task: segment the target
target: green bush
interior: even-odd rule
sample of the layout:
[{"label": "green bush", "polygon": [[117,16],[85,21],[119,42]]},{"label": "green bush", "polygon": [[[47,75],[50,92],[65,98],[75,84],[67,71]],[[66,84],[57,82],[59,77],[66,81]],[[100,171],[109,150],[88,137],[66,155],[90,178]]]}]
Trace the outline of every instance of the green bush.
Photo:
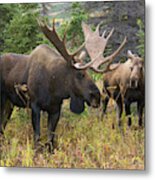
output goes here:
[{"label": "green bush", "polygon": [[39,14],[36,10],[38,5],[36,4],[18,4],[18,10],[14,15],[12,19],[8,25],[7,23],[7,25],[4,32],[5,41],[4,39],[4,50],[5,52],[24,53],[28,53],[32,51],[39,43],[37,42],[39,42],[43,39],[41,35],[40,34],[39,36],[40,32],[36,19],[37,18]]},{"label": "green bush", "polygon": [[17,10],[16,5],[14,4],[0,4],[0,51],[1,53],[4,49],[4,38],[5,40],[4,36],[5,34],[4,32],[6,28],[6,27],[9,23],[11,19],[12,19],[14,14]]},{"label": "green bush", "polygon": [[70,20],[68,20],[64,21],[64,22],[59,30],[60,36],[63,36],[65,31],[67,30],[66,38],[69,42],[69,46],[68,48],[72,51],[73,51],[83,43],[84,39],[84,38],[81,25],[82,21],[86,21],[88,18],[88,16],[84,9],[79,2],[74,2],[76,3],[72,3],[71,12],[71,16]]},{"label": "green bush", "polygon": [[139,40],[139,45],[137,46],[138,52],[140,55],[140,56],[144,58],[145,54],[145,32],[144,25],[141,19],[139,19],[138,18],[137,23],[139,27],[139,29],[137,35],[137,36]]}]

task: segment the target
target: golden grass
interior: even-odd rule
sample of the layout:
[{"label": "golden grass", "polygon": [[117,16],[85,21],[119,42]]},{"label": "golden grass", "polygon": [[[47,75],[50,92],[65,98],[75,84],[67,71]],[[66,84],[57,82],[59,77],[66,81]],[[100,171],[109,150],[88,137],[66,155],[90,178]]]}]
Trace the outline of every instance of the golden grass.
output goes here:
[{"label": "golden grass", "polygon": [[[33,134],[30,116],[28,114],[25,110],[21,109],[22,110],[15,109],[11,121],[9,122],[5,132],[5,139],[1,139],[0,150],[0,166],[37,167],[67,168],[91,168],[114,169],[135,169],[144,170],[144,128],[139,129],[138,125],[137,118],[133,116],[133,123],[132,128],[128,128],[124,115],[123,120],[124,121],[123,128],[123,135],[117,127],[115,120],[115,110],[110,111],[106,117],[101,122],[100,115],[101,113],[99,109],[86,108],[85,112],[79,116],[70,112],[68,108],[68,102],[63,107],[60,120],[57,127],[55,140],[56,146],[53,154],[48,153],[48,152],[45,148],[43,152],[37,153],[33,148]],[[41,139],[42,143],[46,143],[47,133],[47,122],[44,114],[41,121]],[[115,129],[112,129],[113,122],[115,125]]]}]

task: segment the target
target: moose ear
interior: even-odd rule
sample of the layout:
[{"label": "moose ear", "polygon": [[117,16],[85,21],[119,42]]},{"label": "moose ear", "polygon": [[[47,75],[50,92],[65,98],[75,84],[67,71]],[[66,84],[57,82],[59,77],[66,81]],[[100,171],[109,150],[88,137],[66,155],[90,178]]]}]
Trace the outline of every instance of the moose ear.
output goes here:
[{"label": "moose ear", "polygon": [[84,104],[84,100],[73,95],[72,97],[71,95],[70,109],[71,111],[77,114],[79,114],[83,112],[85,107]]},{"label": "moose ear", "polygon": [[132,52],[130,51],[132,50],[128,50],[127,53],[128,58],[131,58],[131,60],[134,56]]}]

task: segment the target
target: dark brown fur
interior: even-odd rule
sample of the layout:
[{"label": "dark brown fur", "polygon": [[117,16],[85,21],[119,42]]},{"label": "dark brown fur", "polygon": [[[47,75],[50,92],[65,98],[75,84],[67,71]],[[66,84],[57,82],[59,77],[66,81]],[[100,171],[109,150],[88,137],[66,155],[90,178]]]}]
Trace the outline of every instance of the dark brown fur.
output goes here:
[{"label": "dark brown fur", "polygon": [[28,94],[31,99],[27,103],[32,110],[32,123],[34,131],[34,135],[35,143],[39,142],[40,136],[40,111],[42,110],[48,112],[48,143],[53,144],[53,140],[54,136],[52,132],[54,132],[58,122],[60,114],[61,106],[64,99],[71,98],[70,103],[70,110],[78,114],[84,111],[84,106],[85,102],[89,105],[94,107],[98,107],[100,102],[100,94],[98,89],[84,70],[78,70],[65,61],[57,52],[46,45],[40,45],[27,56],[23,55],[9,54],[2,56],[0,60],[1,86],[1,108],[0,129],[1,133],[2,133],[7,123],[4,119],[5,105],[8,100],[11,106],[10,111],[12,110],[12,106],[15,105],[19,107],[24,107],[26,106],[22,99],[17,93],[15,89],[15,85],[19,85],[27,84]]}]

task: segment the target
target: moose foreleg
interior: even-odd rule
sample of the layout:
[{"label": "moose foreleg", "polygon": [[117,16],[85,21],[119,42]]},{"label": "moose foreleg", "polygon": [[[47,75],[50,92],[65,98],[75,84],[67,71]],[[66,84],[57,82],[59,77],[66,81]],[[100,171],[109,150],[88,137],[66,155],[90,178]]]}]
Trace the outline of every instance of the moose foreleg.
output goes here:
[{"label": "moose foreleg", "polygon": [[128,126],[130,127],[132,123],[131,118],[130,104],[129,102],[125,102],[125,111],[126,115],[128,118]]},{"label": "moose foreleg", "polygon": [[116,100],[117,108],[117,116],[119,128],[121,125],[121,118],[123,110],[123,106],[121,96],[118,96],[120,97]]},{"label": "moose foreleg", "polygon": [[105,114],[107,109],[107,107],[109,100],[109,96],[106,96],[104,100],[102,101],[103,103],[103,114]]},{"label": "moose foreleg", "polygon": [[32,124],[34,132],[34,142],[36,148],[39,144],[40,142],[40,108],[34,103],[31,104],[32,114]]},{"label": "moose foreleg", "polygon": [[143,122],[142,123],[143,111],[144,107],[143,103],[139,102],[137,104],[138,116],[139,121],[138,119],[139,122],[139,126],[142,126]]},{"label": "moose foreleg", "polygon": [[49,152],[52,152],[54,148],[53,147],[54,141],[55,131],[60,115],[60,109],[58,112],[53,114],[51,113],[48,114],[48,140],[46,144],[48,147]]}]

